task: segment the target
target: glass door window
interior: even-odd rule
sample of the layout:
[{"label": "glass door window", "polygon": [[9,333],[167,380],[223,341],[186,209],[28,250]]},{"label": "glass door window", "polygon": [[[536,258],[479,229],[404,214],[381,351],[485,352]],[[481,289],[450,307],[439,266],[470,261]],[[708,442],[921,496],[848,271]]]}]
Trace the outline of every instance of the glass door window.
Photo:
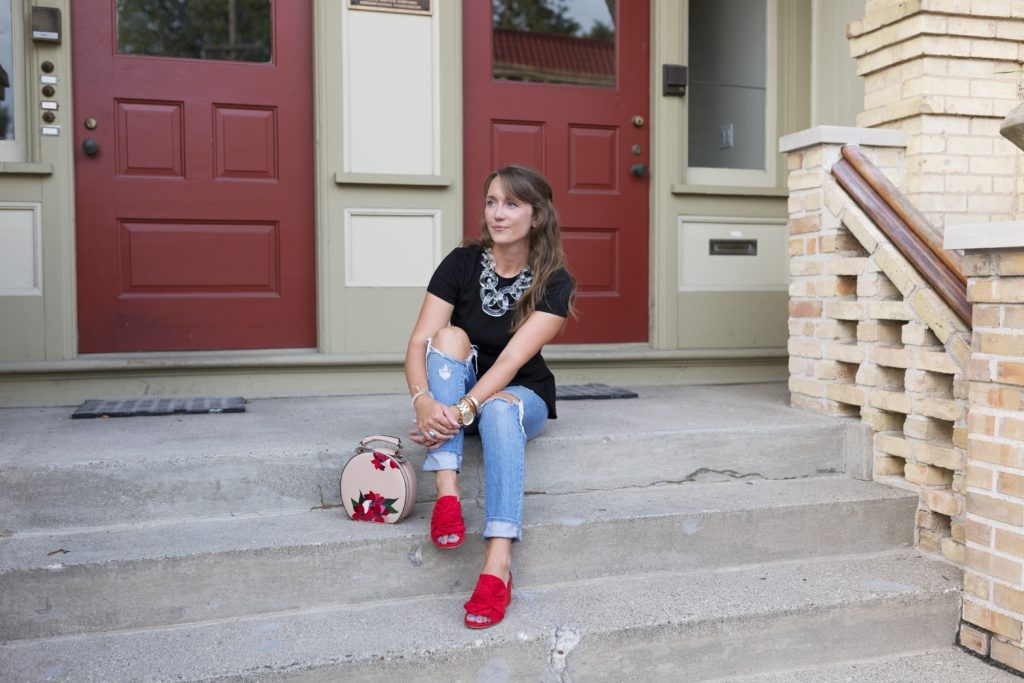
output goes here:
[{"label": "glass door window", "polygon": [[117,0],[117,49],[119,54],[157,56],[209,60],[253,62],[269,63],[272,55],[271,34],[271,0],[194,0],[171,2],[164,0]]},{"label": "glass door window", "polygon": [[615,65],[616,35],[615,0],[493,0],[493,79],[606,87],[615,87]]},{"label": "glass door window", "polygon": [[739,185],[773,185],[773,157],[769,142],[774,136],[774,114],[771,93],[773,18],[771,0],[690,0],[688,17],[689,83],[686,95],[688,114],[687,144],[688,154],[687,183],[694,184]]}]

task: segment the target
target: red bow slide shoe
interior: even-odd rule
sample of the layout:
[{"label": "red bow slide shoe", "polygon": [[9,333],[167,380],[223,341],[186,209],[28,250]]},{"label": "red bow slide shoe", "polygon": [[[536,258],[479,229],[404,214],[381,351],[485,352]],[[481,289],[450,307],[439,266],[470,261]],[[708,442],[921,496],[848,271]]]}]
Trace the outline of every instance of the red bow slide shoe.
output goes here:
[{"label": "red bow slide shoe", "polygon": [[[480,574],[475,590],[469,600],[464,605],[466,612],[464,619],[465,626],[472,629],[482,629],[491,627],[501,622],[511,601],[512,581],[511,573],[506,586],[497,576],[487,574]],[[469,616],[486,617],[489,621],[482,622],[470,621]]]},{"label": "red bow slide shoe", "polygon": [[[431,540],[434,545],[442,549],[453,549],[462,545],[465,538],[465,527],[462,515],[461,503],[456,496],[443,496],[436,501],[431,518],[430,530]],[[445,537],[457,534],[459,540],[443,543],[438,541],[438,537]]]}]

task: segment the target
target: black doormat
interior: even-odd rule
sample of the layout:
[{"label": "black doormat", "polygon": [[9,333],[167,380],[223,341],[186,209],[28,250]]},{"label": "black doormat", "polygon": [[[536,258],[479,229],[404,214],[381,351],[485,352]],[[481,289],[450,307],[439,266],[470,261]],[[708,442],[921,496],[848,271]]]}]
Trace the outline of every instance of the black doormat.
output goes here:
[{"label": "black doormat", "polygon": [[561,400],[611,399],[632,398],[637,398],[638,394],[630,390],[597,383],[580,385],[558,385],[556,389],[556,399]]},{"label": "black doormat", "polygon": [[159,416],[179,414],[241,413],[246,411],[245,400],[240,397],[227,397],[225,398],[155,398],[116,400],[87,400],[71,415],[72,419],[111,417]]}]

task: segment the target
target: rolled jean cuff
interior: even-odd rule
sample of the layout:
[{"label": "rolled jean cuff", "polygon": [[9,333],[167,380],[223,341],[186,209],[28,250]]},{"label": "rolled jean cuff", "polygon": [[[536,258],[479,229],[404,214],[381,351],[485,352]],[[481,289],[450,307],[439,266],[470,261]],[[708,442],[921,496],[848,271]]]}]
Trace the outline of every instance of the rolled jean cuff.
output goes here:
[{"label": "rolled jean cuff", "polygon": [[483,538],[509,538],[517,541],[521,539],[521,529],[520,525],[512,522],[501,520],[486,520],[483,532]]},{"label": "rolled jean cuff", "polygon": [[423,471],[431,471],[454,470],[458,473],[461,469],[461,455],[456,453],[440,450],[428,450],[422,467]]}]

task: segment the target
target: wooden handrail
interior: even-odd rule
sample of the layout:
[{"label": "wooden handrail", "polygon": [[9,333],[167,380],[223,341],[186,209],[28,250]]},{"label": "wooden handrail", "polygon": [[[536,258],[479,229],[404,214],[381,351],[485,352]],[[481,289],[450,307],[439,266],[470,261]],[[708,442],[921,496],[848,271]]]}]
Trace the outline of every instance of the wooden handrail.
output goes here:
[{"label": "wooden handrail", "polygon": [[[926,240],[910,227],[892,203],[909,205],[905,198],[886,180],[889,189],[883,194],[860,172],[860,168],[867,168],[877,184],[886,187],[874,176],[882,174],[858,149],[853,153],[857,158],[857,167],[847,157],[848,147],[843,149],[843,158],[832,166],[832,174],[840,185],[876,225],[964,322],[970,326],[972,322],[972,307],[966,296],[966,285],[961,272],[949,266],[946,261],[937,254]],[[900,197],[902,201],[895,201],[894,197]]]},{"label": "wooden handrail", "polygon": [[860,147],[853,145],[842,147],[841,154],[886,202],[903,221],[936,255],[965,286],[968,281],[963,273],[962,258],[959,253],[944,248],[942,235],[920,212],[867,157]]}]

